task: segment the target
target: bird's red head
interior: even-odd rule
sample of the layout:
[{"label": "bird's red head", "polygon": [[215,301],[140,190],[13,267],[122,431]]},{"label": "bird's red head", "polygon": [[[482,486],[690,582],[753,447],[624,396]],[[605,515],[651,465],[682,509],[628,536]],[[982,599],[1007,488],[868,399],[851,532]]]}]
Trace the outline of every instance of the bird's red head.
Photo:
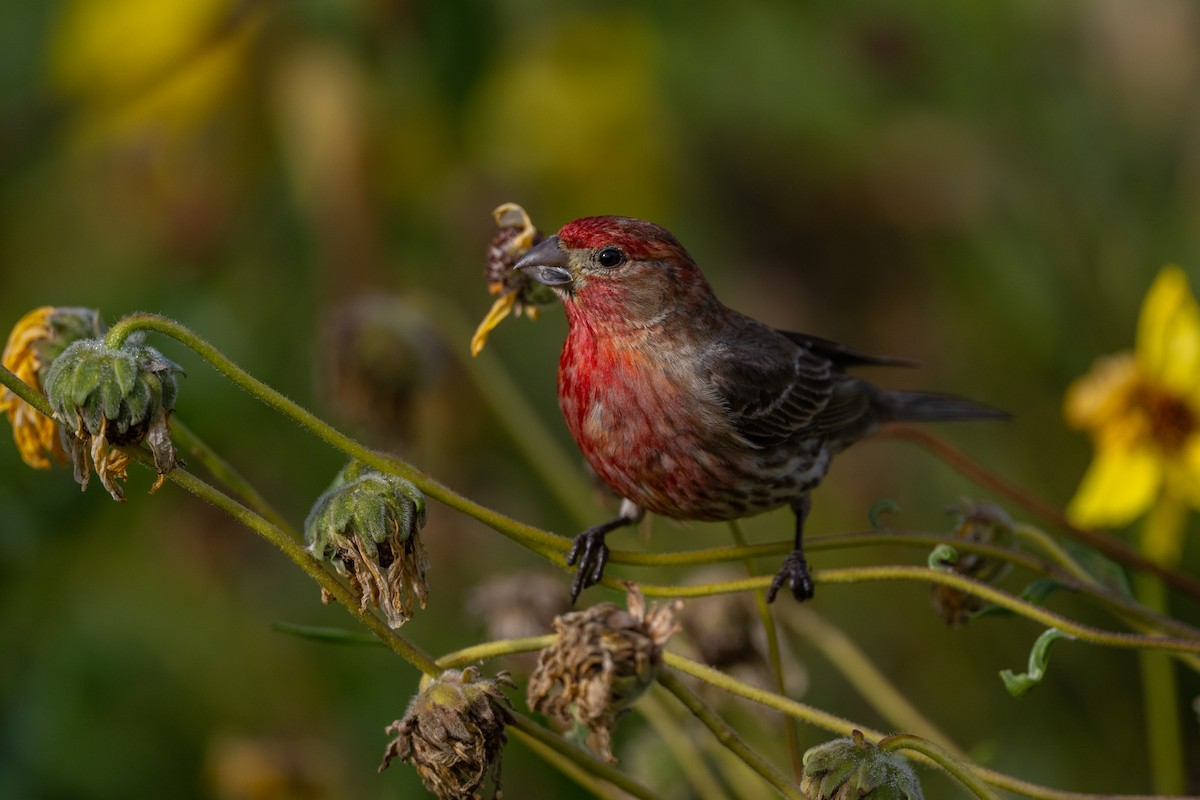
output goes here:
[{"label": "bird's red head", "polygon": [[595,216],[578,219],[562,227],[558,234],[563,247],[569,250],[598,250],[608,247],[615,247],[621,250],[629,261],[649,261],[665,259],[692,260],[671,232],[656,224],[631,217],[611,216]]},{"label": "bird's red head", "polygon": [[579,219],[562,227],[556,236],[552,236],[527,253],[515,266],[543,283],[552,286],[563,300],[571,323],[587,320],[609,330],[642,327],[659,322],[674,308],[685,312],[716,304],[706,280],[684,248],[671,233],[659,225],[630,217],[599,216]]}]

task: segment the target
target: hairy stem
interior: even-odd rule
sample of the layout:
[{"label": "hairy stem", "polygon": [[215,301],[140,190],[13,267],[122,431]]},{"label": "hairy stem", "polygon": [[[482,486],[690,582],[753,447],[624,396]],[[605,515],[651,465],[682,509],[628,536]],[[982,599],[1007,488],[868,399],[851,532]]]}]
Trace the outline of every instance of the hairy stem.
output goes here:
[{"label": "hairy stem", "polygon": [[[1153,788],[1160,794],[1183,792],[1185,769],[1180,722],[1178,689],[1174,665],[1166,655],[1158,652],[1141,651],[1139,658],[1146,713],[1146,744]],[[1161,497],[1144,522],[1141,534],[1142,547],[1147,554],[1164,563],[1178,563],[1180,541],[1185,521],[1185,506],[1167,491]],[[1159,612],[1166,612],[1168,599],[1163,582],[1157,576],[1143,573],[1135,576],[1135,590],[1142,603]]]},{"label": "hairy stem", "polygon": [[[817,584],[849,584],[874,581],[899,580],[939,583],[976,596],[1048,627],[1056,627],[1068,634],[1084,641],[1117,648],[1161,650],[1172,653],[1200,654],[1200,639],[1187,639],[1156,635],[1143,635],[1108,631],[1079,623],[982,582],[954,573],[917,566],[877,566],[814,570],[811,575]],[[647,597],[688,597],[756,590],[768,585],[770,578],[748,578],[739,580],[683,587],[639,584]]]},{"label": "hairy stem", "polygon": [[893,734],[879,741],[876,746],[883,751],[907,750],[923,755],[965,786],[980,800],[999,800],[999,798],[971,768],[938,744],[922,737],[911,734]]},{"label": "hairy stem", "polygon": [[296,422],[330,446],[376,469],[408,479],[430,497],[482,522],[505,536],[558,563],[564,563],[562,555],[570,548],[570,540],[521,523],[487,508],[452,490],[402,459],[378,453],[342,433],[235,364],[211,344],[183,325],[160,315],[141,313],[124,317],[108,331],[104,342],[111,347],[119,347],[129,335],[138,330],[151,330],[172,337],[190,349],[237,385],[260,401]]},{"label": "hairy stem", "polygon": [[[670,667],[705,681],[727,692],[788,714],[801,721],[842,736],[851,736],[856,729],[872,740],[882,740],[885,734],[854,722],[751,685],[679,655],[665,651],[664,662]],[[1190,800],[1184,797],[1165,797],[1145,795],[1110,795],[1064,791],[1042,786],[989,769],[971,765],[970,770],[991,786],[1038,800]],[[918,759],[925,763],[932,763],[927,757],[918,754]]]}]

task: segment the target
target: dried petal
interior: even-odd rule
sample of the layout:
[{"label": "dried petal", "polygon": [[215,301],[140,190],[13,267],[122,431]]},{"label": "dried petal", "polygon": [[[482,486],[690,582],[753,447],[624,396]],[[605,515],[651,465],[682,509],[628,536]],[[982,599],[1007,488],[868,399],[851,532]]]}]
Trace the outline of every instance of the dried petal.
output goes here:
[{"label": "dried petal", "polygon": [[[14,326],[0,359],[0,363],[28,385],[41,391],[49,366],[65,347],[82,337],[99,335],[103,330],[98,313],[90,309],[44,306],[29,312]],[[70,449],[64,447],[55,422],[39,412],[6,387],[0,386],[0,410],[7,414],[18,450],[26,463],[34,468],[47,469],[51,464],[50,458],[64,463],[68,458]]]},{"label": "dried petal", "polygon": [[523,208],[513,203],[506,203],[493,210],[493,216],[500,229],[493,238],[488,248],[485,273],[489,293],[499,296],[476,330],[471,342],[471,355],[477,355],[482,350],[491,331],[511,313],[536,319],[539,307],[553,302],[555,297],[550,289],[522,272],[512,269],[520,257],[544,238]]},{"label": "dried petal", "polygon": [[477,668],[469,667],[461,671],[448,670],[428,682],[410,704],[403,718],[389,725],[386,732],[395,736],[386,749],[380,772],[395,760],[411,763],[417,770],[425,787],[439,798],[467,799],[477,797],[476,792],[491,776],[494,786],[493,797],[500,798],[500,775],[503,746],[506,742],[505,726],[513,721],[511,704],[500,689],[501,685],[514,686],[507,674],[502,672],[492,680],[480,678]]},{"label": "dried petal", "polygon": [[662,646],[679,627],[674,618],[683,604],[679,601],[647,609],[644,598],[633,584],[628,584],[627,611],[612,603],[602,603],[583,611],[566,614],[555,619],[554,627],[558,635],[553,644],[541,651],[536,669],[529,682],[528,697],[530,708],[568,724],[574,721],[584,726],[593,734],[596,750],[605,761],[615,762],[611,747],[611,731],[617,721],[653,681],[662,662]]}]

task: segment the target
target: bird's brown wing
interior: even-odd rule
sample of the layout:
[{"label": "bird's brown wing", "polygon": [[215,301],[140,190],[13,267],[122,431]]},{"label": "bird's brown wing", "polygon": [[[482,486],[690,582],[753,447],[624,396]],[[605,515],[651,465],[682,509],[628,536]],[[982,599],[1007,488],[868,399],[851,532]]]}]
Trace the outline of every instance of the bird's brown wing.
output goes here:
[{"label": "bird's brown wing", "polygon": [[725,405],[730,421],[741,435],[754,445],[766,448],[778,446],[796,438],[829,436],[854,424],[870,409],[870,387],[844,373],[830,358],[748,318],[745,322],[734,327],[734,333],[713,355],[710,374],[713,386]]}]

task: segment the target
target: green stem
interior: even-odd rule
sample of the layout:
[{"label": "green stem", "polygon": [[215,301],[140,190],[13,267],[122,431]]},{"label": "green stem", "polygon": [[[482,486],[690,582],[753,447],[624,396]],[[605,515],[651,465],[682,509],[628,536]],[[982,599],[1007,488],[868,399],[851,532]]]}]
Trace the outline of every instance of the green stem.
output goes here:
[{"label": "green stem", "polygon": [[[1185,771],[1177,681],[1174,665],[1166,653],[1141,651],[1139,657],[1146,714],[1146,744],[1154,792],[1161,794],[1180,793],[1184,790]],[[1179,557],[1179,544],[1185,520],[1185,507],[1169,493],[1165,492],[1145,520],[1141,535],[1143,552],[1167,566],[1173,566]],[[1153,610],[1166,613],[1168,600],[1165,586],[1159,578],[1150,574],[1140,573],[1134,576],[1135,592],[1142,603]]]},{"label": "green stem", "polygon": [[0,364],[0,383],[10,390],[28,404],[47,417],[52,417],[52,412],[48,400],[36,389],[27,384],[8,368]]},{"label": "green stem", "polygon": [[[818,535],[806,539],[806,551],[813,552],[827,550],[885,545],[925,548],[947,543],[960,551],[975,553],[994,559],[1000,559],[1059,580],[1067,588],[1085,595],[1109,607],[1126,621],[1137,620],[1142,630],[1169,632],[1181,637],[1200,639],[1200,629],[1155,612],[1093,580],[1085,582],[1066,571],[1055,568],[1044,560],[1019,550],[978,542],[968,542],[951,536],[913,531],[892,530],[887,532],[871,531]],[[792,542],[779,541],[739,547],[721,547],[660,553],[647,553],[617,550],[610,551],[609,562],[635,566],[685,566],[714,563],[785,554],[793,548]]]},{"label": "green stem", "polygon": [[[1081,640],[1095,644],[1128,649],[1146,648],[1176,653],[1200,654],[1200,640],[1113,632],[1081,624],[987,584],[955,573],[914,566],[879,566],[816,570],[811,573],[816,584],[850,584],[875,581],[898,580],[939,583],[968,593],[1049,627],[1055,627]],[[692,597],[755,590],[767,586],[770,578],[749,578],[738,580],[683,587],[639,584],[646,597]],[[617,588],[615,580],[611,585]]]},{"label": "green stem", "polygon": [[922,754],[969,789],[974,795],[982,800],[1000,800],[997,796],[971,768],[939,745],[927,739],[911,734],[896,734],[885,737],[876,744],[881,751],[906,750]]},{"label": "green stem", "polygon": [[[674,653],[664,651],[664,663],[674,669],[702,680],[730,693],[788,714],[801,721],[842,736],[851,736],[856,729],[872,740],[882,740],[886,735],[867,727],[799,702],[756,687]],[[1002,790],[1011,791],[1036,800],[1195,800],[1195,798],[1176,797],[1170,798],[1145,795],[1114,795],[1070,792],[1045,787],[985,768],[970,765],[970,769],[988,784]],[[918,755],[919,760],[929,763],[926,757]]]},{"label": "green stem", "polygon": [[[1182,637],[1200,638],[1200,630],[1165,615],[1165,594],[1162,606],[1153,606],[1149,603],[1137,603],[1111,591],[1085,569],[1050,536],[1033,525],[1019,524],[1014,527],[1014,534],[1040,548],[1065,570],[1080,582],[1082,590],[1095,589],[1100,591],[1096,596],[1109,604],[1114,615],[1133,628],[1143,633],[1160,633],[1169,632]],[[1194,671],[1200,672],[1200,656],[1179,656]],[[1146,581],[1155,582],[1154,576],[1147,576]],[[1161,591],[1162,584],[1157,581]]]},{"label": "green stem", "polygon": [[794,800],[803,800],[798,787],[783,774],[744,742],[735,730],[710,709],[672,673],[668,671],[659,671],[658,682],[674,695],[704,724],[710,729],[724,747],[739,756],[747,765],[768,782],[784,797]]},{"label": "green stem", "polygon": [[178,322],[155,314],[138,313],[123,318],[108,331],[105,340],[106,346],[119,347],[129,335],[138,330],[151,330],[172,337],[204,359],[214,368],[261,402],[290,418],[332,447],[372,467],[410,480],[428,496],[484,523],[511,539],[552,560],[564,564],[562,556],[571,546],[570,540],[518,522],[481,505],[452,490],[402,459],[376,452],[342,433],[238,366],[211,344]]},{"label": "green stem", "polygon": [[464,648],[447,654],[437,659],[437,664],[440,669],[460,668],[473,663],[498,657],[540,650],[551,645],[557,637],[554,633],[541,636],[492,641]]},{"label": "green stem", "polygon": [[[787,695],[777,626],[770,610],[765,590],[754,591],[754,597],[761,624],[766,635],[768,650],[768,662],[772,671],[776,688],[781,695]],[[803,774],[803,766],[796,726],[793,720],[786,715],[782,715],[782,723],[794,778],[798,783]],[[736,545],[741,548],[748,548],[748,541],[741,526],[737,520],[731,520],[729,526]],[[755,578],[757,573],[752,559],[747,557],[744,561],[747,575]]]}]

